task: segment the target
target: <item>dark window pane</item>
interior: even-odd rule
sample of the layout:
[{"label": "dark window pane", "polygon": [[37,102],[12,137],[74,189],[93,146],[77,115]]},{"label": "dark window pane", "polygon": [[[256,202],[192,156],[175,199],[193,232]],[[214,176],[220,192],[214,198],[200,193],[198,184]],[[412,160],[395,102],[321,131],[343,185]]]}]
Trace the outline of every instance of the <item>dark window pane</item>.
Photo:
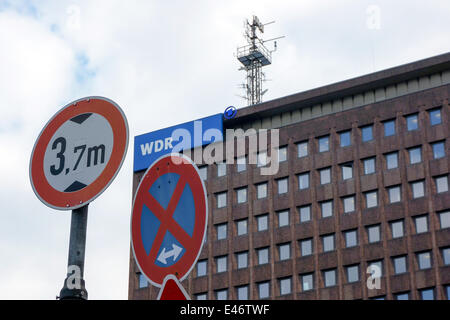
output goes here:
[{"label": "dark window pane", "polygon": [[390,136],[395,135],[395,120],[392,120],[384,122],[384,135],[386,136]]},{"label": "dark window pane", "polygon": [[319,152],[324,152],[329,151],[330,146],[329,145],[329,136],[325,136],[318,139],[319,145]]},{"label": "dark window pane", "polygon": [[429,113],[430,121],[431,126],[439,124],[442,122],[441,117],[441,110],[439,109],[434,109],[436,110],[431,110]]},{"label": "dark window pane", "polygon": [[444,142],[437,142],[432,144],[433,154],[433,158],[436,159],[442,158],[445,157],[445,147]]},{"label": "dark window pane", "polygon": [[418,116],[419,115],[415,114],[406,117],[407,126],[407,130],[410,131],[419,129],[418,128]]},{"label": "dark window pane", "polygon": [[362,134],[362,141],[365,142],[372,140],[373,140],[373,127],[372,125],[370,126],[363,127],[361,128]]},{"label": "dark window pane", "polygon": [[340,146],[343,147],[350,146],[351,144],[351,131],[346,131],[341,133],[340,134]]},{"label": "dark window pane", "polygon": [[398,166],[398,154],[397,152],[393,152],[395,153],[386,154],[386,165],[388,170],[391,169],[397,168]]}]

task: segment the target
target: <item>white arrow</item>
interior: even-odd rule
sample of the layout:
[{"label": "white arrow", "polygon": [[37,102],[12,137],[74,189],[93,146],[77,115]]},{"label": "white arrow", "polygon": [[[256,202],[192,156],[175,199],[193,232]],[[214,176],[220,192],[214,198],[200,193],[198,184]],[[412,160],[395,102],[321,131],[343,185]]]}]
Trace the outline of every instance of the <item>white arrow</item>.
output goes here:
[{"label": "white arrow", "polygon": [[166,250],[164,247],[157,259],[158,261],[164,264],[168,264],[167,263],[166,259],[172,256],[173,256],[173,260],[175,261],[183,249],[183,248],[176,245],[177,244],[172,244],[172,250],[166,252]]}]

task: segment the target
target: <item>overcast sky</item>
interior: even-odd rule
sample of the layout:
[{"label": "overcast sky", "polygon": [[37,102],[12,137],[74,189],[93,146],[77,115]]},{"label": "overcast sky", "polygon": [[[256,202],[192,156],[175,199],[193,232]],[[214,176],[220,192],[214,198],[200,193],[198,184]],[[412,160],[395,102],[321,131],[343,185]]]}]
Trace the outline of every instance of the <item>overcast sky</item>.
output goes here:
[{"label": "overcast sky", "polygon": [[237,96],[245,93],[237,86],[245,80],[235,55],[237,46],[246,44],[243,35],[243,21],[255,14],[264,22],[277,21],[266,28],[265,38],[286,35],[278,43],[278,50],[273,55],[273,64],[265,68],[267,78],[272,80],[264,84],[269,90],[263,99],[269,100],[450,51],[450,2],[446,0],[407,1],[335,1],[302,0],[258,1],[161,1],[75,1],[0,1],[0,299],[55,299],[65,280],[69,238],[70,212],[49,209],[35,197],[29,181],[29,160],[34,143],[41,129],[58,110],[73,100],[90,95],[106,96],[119,104],[128,118],[130,137],[128,155],[120,172],[109,188],[89,206],[85,272],[86,285],[90,299],[126,299],[128,290],[129,252],[129,226],[132,196],[133,136],[220,112],[230,105],[245,106],[245,101]]}]

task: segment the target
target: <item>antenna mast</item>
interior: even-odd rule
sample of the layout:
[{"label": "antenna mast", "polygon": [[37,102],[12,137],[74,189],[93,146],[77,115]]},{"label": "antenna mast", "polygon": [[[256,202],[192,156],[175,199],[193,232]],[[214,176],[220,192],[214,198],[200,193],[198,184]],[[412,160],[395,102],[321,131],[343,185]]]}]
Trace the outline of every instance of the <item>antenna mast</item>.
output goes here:
[{"label": "antenna mast", "polygon": [[275,38],[268,40],[264,40],[258,36],[257,32],[264,33],[264,26],[268,24],[274,23],[274,21],[264,24],[260,22],[257,16],[253,16],[253,20],[251,24],[247,19],[245,22],[245,33],[244,35],[248,43],[248,45],[237,48],[237,58],[243,66],[239,70],[245,70],[247,74],[246,78],[247,83],[242,85],[245,90],[246,88],[246,99],[248,105],[253,105],[262,102],[262,95],[267,92],[267,89],[263,91],[262,88],[262,82],[264,79],[264,74],[262,71],[262,67],[271,64],[271,54],[277,49],[276,40],[274,43],[274,50],[270,51],[265,47],[264,42],[273,41],[285,36]]}]

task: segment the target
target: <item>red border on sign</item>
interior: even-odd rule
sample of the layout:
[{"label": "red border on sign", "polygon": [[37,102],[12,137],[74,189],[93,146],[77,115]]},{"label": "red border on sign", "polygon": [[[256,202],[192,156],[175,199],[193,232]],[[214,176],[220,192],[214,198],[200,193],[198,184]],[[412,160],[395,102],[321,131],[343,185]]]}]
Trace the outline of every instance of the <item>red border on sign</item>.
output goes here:
[{"label": "red border on sign", "polygon": [[[151,165],[143,176],[137,189],[133,205],[131,223],[131,236],[133,252],[138,266],[142,272],[154,286],[160,287],[167,275],[173,274],[181,281],[187,276],[197,260],[203,245],[207,222],[207,214],[206,190],[196,167],[186,156],[170,154],[161,157]],[[189,184],[194,198],[195,212],[195,221],[193,234],[190,238],[177,223],[170,217],[162,217],[162,211],[164,211],[156,200],[155,201],[148,191],[157,179],[157,178],[167,173],[176,173],[180,175],[175,191],[173,192],[172,199],[179,197],[183,191],[185,183]],[[174,264],[168,267],[161,267],[155,264],[157,254],[161,244],[162,238],[165,232],[161,235],[157,235],[154,241],[149,255],[145,252],[141,234],[141,225],[142,209],[144,204],[152,210],[158,218],[162,218],[160,228],[164,228],[169,229],[175,238],[183,245],[185,252],[181,258]],[[165,212],[171,212],[175,209],[177,202],[171,200]],[[174,163],[172,156],[180,160],[179,164]]]},{"label": "red border on sign", "polygon": [[[88,97],[73,102],[58,112],[47,124],[42,131],[34,147],[31,158],[30,171],[31,182],[36,195],[46,204],[51,207],[64,210],[73,209],[86,205],[104,191],[109,184],[114,178],[121,166],[126,154],[128,143],[128,127],[126,119],[120,108],[111,101],[105,98],[99,97]],[[67,121],[76,116],[85,113],[95,113],[104,117],[109,123],[113,132],[113,148],[109,161],[100,175],[89,185],[79,191],[71,192],[62,192],[55,189],[49,184],[45,175],[43,166],[45,151],[51,139],[56,131]]]}]

